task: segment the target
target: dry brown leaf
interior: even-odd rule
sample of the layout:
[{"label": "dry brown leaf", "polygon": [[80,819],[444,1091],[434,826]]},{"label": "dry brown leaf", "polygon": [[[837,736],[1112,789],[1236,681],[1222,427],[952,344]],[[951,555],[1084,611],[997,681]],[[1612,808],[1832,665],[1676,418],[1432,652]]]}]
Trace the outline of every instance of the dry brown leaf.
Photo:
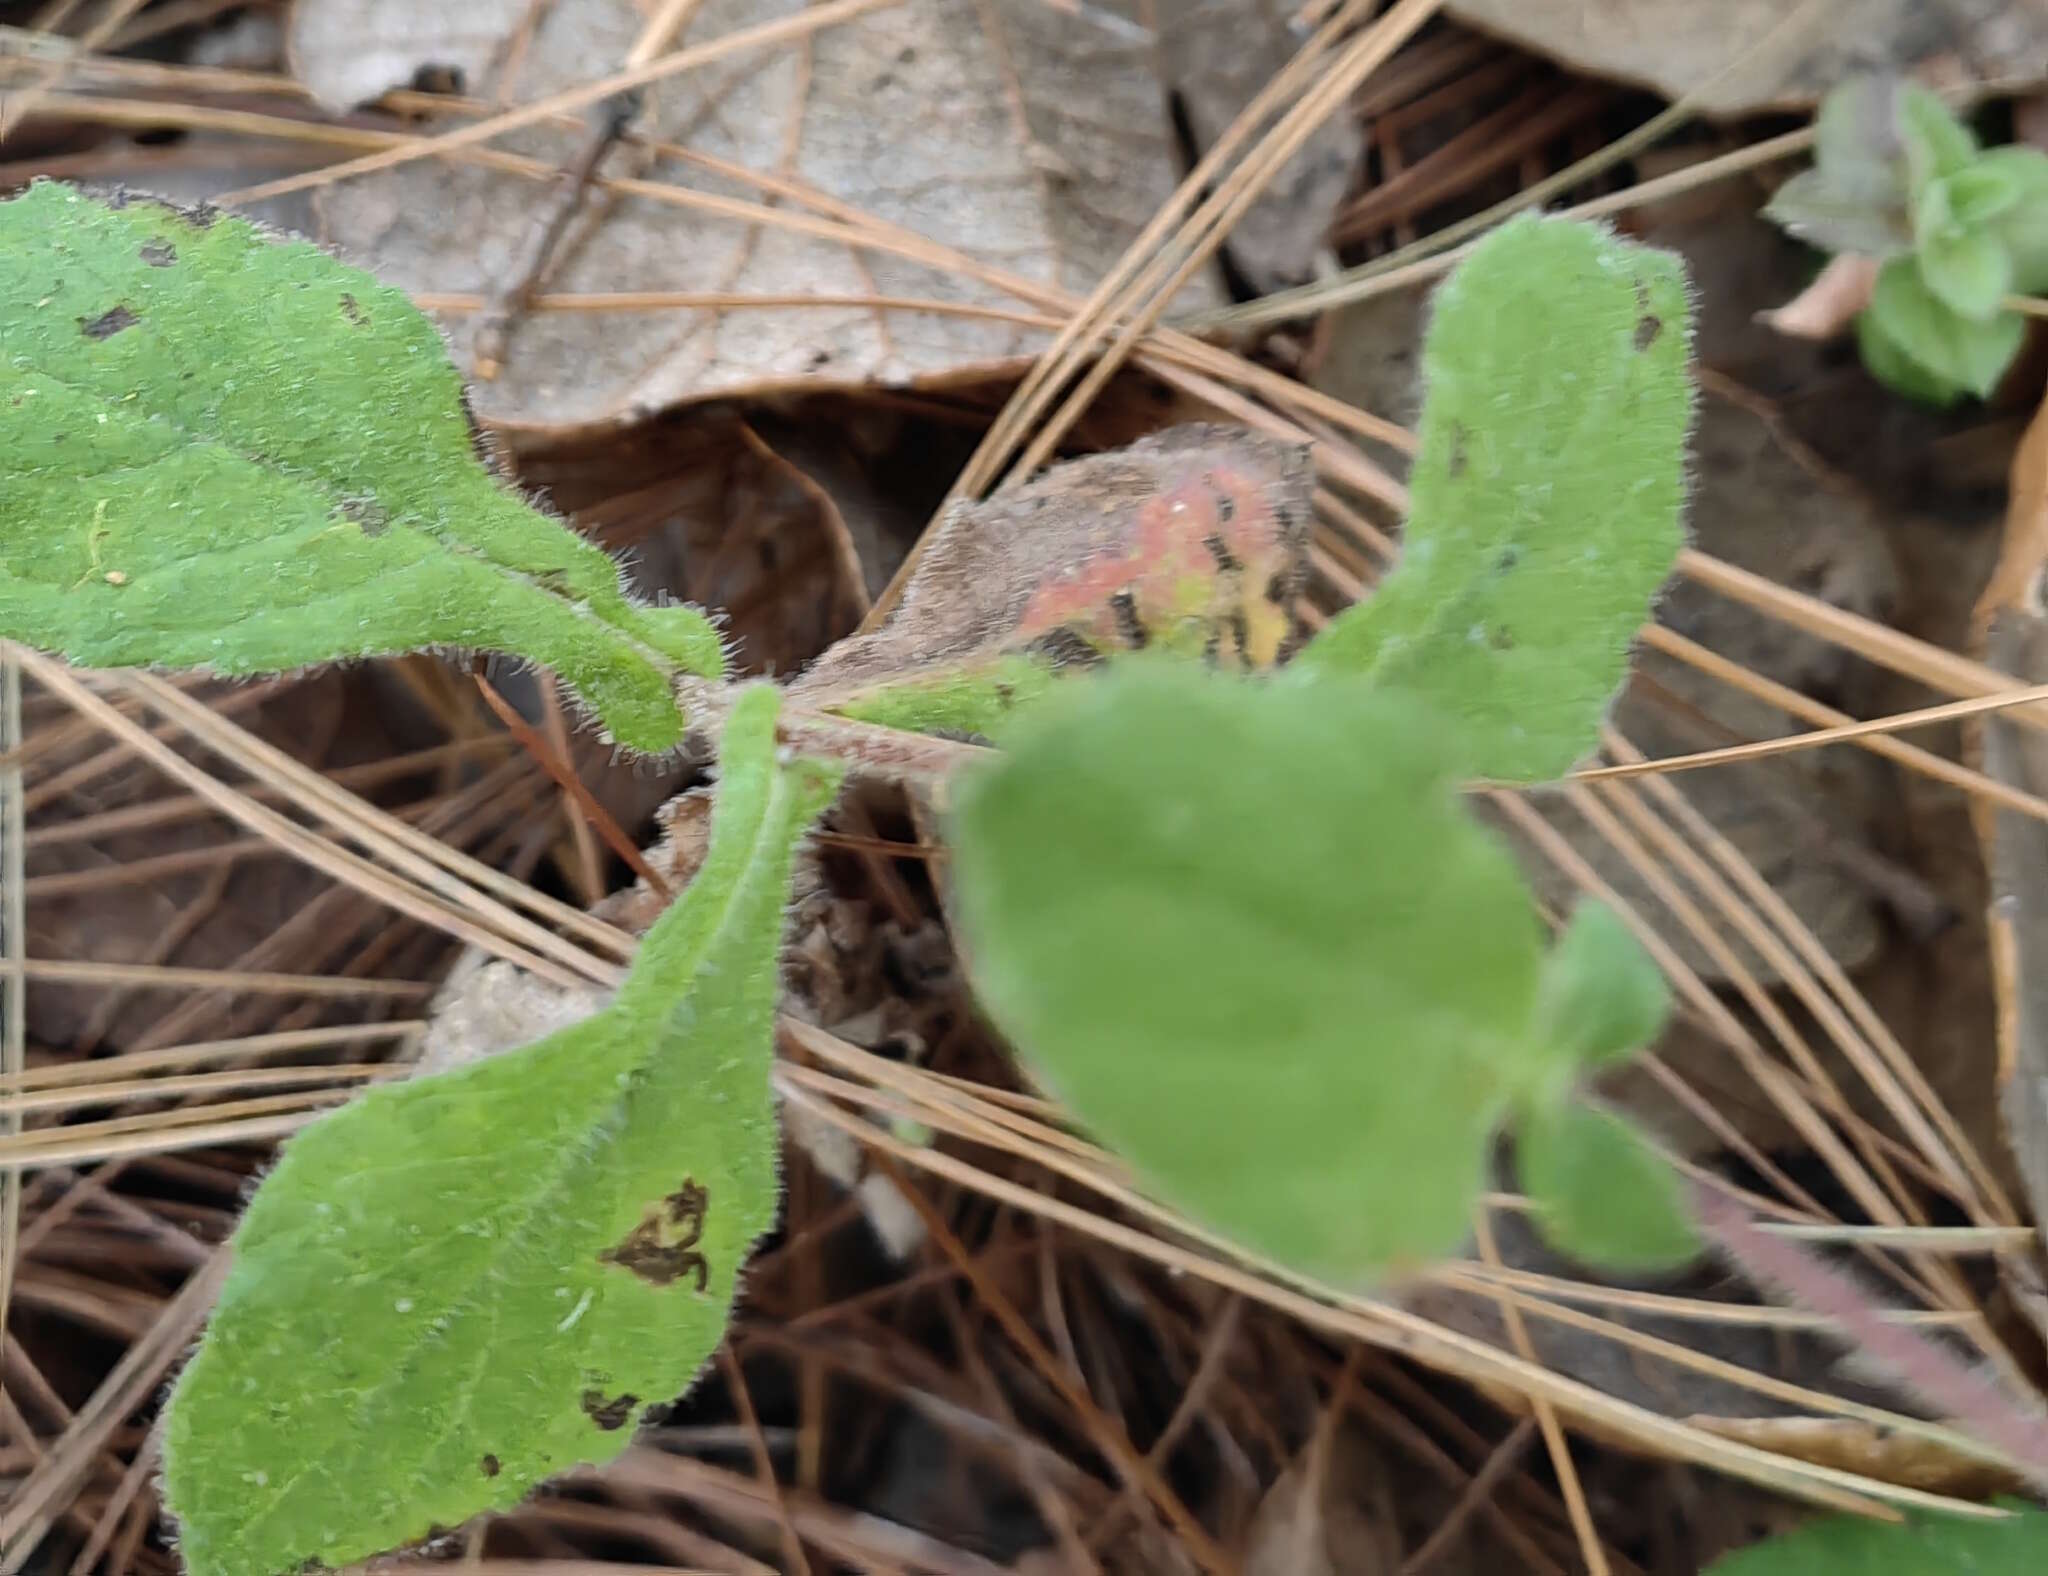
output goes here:
[{"label": "dry brown leaf", "polygon": [[[2009,811],[1990,813],[1978,808],[1974,817],[1992,878],[1988,922],[1993,984],[1997,1000],[1998,1084],[2007,1140],[2024,1182],[2036,1223],[2048,1221],[2048,825]],[[2048,403],[2044,403],[2015,452],[2002,553],[1973,615],[1973,632],[1983,632],[1989,662],[2028,684],[2048,680],[2048,616],[2044,616],[2044,568],[2048,568]],[[1984,770],[1998,780],[2035,793],[2048,791],[2048,735],[2009,716],[1992,715],[1981,731]]]},{"label": "dry brown leaf", "polygon": [[[909,0],[778,49],[735,57],[650,87],[639,132],[771,177],[793,179],[841,204],[1043,285],[1081,293],[1094,284],[1177,183],[1174,152],[1149,33],[1095,7],[1073,11],[1034,0]],[[513,328],[501,375],[476,390],[480,415],[502,424],[555,426],[635,416],[691,399],[802,386],[905,385],[982,375],[1046,345],[1042,328],[996,317],[853,305],[530,313]],[[591,196],[566,234],[543,292],[728,292],[767,297],[915,298],[1014,313],[1031,305],[952,270],[763,223],[634,197]],[[348,181],[321,194],[322,237],[408,291],[489,298],[524,254],[549,185],[472,165],[422,161]],[[614,72],[645,22],[631,0],[557,0],[500,90],[521,102]],[[723,199],[763,204],[758,187],[682,159],[618,150],[605,167]],[[705,0],[679,46],[802,13],[801,0]],[[498,145],[558,168],[583,144],[585,132],[534,128],[503,137]],[[460,366],[470,367],[478,310],[445,315]],[[1198,279],[1180,305],[1213,301],[1214,288]],[[301,70],[328,69],[301,49]]]},{"label": "dry brown leaf", "polygon": [[1069,462],[983,502],[955,506],[929,541],[895,615],[880,630],[838,644],[792,687],[792,695],[820,707],[882,684],[1028,647],[1059,661],[1125,637],[1145,638],[1156,601],[1178,622],[1188,617],[1185,584],[1192,574],[1211,586],[1211,597],[1196,612],[1217,646],[1248,665],[1270,665],[1292,631],[1292,604],[1304,567],[1312,482],[1307,450],[1225,426],[1196,424],[1171,428],[1122,450]]},{"label": "dry brown leaf", "polygon": [[1782,1456],[1921,1491],[1974,1499],[2021,1490],[2019,1478],[1975,1457],[1963,1455],[1934,1440],[1896,1432],[1854,1419],[1810,1417],[1736,1418],[1697,1414],[1684,1420],[1703,1431],[1761,1448]]},{"label": "dry brown leaf", "polygon": [[1793,337],[1825,341],[1841,335],[1870,301],[1880,264],[1875,259],[1847,253],[1834,257],[1802,292],[1782,306],[1760,314],[1760,319],[1780,333]]},{"label": "dry brown leaf", "polygon": [[[1289,21],[1301,11],[1299,0],[1139,0],[1140,9],[1156,15],[1163,71],[1184,108],[1189,129],[1199,150],[1206,150],[1261,88],[1286,64],[1300,42]],[[1229,238],[1228,255],[1254,290],[1265,292],[1305,282],[1328,243],[1327,232],[1349,189],[1363,153],[1363,129],[1353,116],[1341,113],[1325,121],[1281,169]]]},{"label": "dry brown leaf", "polygon": [[1243,1576],[1391,1576],[1400,1568],[1402,1555],[1387,1470],[1368,1440],[1356,1428],[1340,1427],[1330,1438],[1319,1434],[1267,1491],[1248,1529],[1242,1567]]},{"label": "dry brown leaf", "polygon": [[[1459,19],[1583,71],[1639,82],[1671,97],[1702,89],[1701,108],[1711,115],[1732,116],[1765,110],[1810,108],[1835,84],[1854,71],[1888,67],[1958,88],[1986,82],[2033,82],[2048,77],[2048,8],[2028,0],[1830,0],[1772,36],[1796,9],[1785,0],[1589,0],[1447,0],[1446,10]],[[1709,82],[1739,60],[1723,79]]]}]

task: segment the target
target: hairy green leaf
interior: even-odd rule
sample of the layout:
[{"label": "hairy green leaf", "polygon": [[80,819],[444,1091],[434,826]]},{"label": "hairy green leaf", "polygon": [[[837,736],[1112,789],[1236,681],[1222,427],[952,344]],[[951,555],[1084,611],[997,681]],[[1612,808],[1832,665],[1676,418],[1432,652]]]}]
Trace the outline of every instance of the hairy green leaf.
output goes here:
[{"label": "hairy green leaf", "polygon": [[125,194],[100,198],[41,182],[0,209],[0,634],[92,665],[192,667],[239,675],[438,646],[512,653],[549,665],[577,690],[621,743],[654,751],[677,743],[684,727],[669,682],[677,671],[716,676],[724,665],[717,633],[698,610],[633,603],[608,555],[509,492],[487,465],[443,342],[406,297],[306,243],[276,239],[242,219]]},{"label": "hairy green leaf", "polygon": [[1030,1067],[1164,1198],[1263,1254],[1310,1273],[1352,1283],[1456,1248],[1480,1183],[1484,1141],[1534,1057],[1527,1036],[1540,947],[1529,898],[1510,857],[1455,802],[1461,748],[1410,698],[1346,680],[1272,685],[1134,659],[1099,678],[1064,684],[1013,724],[1003,757],[961,783],[952,829],[955,892],[978,993]]},{"label": "hairy green leaf", "polygon": [[838,701],[833,710],[853,720],[918,732],[998,739],[1018,709],[1044,696],[1060,678],[1054,662],[1029,652],[1011,652],[970,661],[955,669],[912,674],[876,685],[872,691],[852,694]]},{"label": "hairy green leaf", "polygon": [[2013,1514],[1997,1520],[1956,1517],[1919,1517],[1901,1525],[1846,1515],[1822,1519],[1722,1558],[1711,1567],[1709,1576],[2037,1576],[2048,1567],[2048,1512],[2017,1501],[2006,1504]]},{"label": "hairy green leaf", "polygon": [[779,940],[794,846],[836,787],[829,768],[775,763],[775,690],[743,691],[725,733],[710,850],[695,880],[650,931],[617,997],[595,1016],[528,1046],[436,1076],[378,1089],[298,1135],[253,1199],[234,1241],[234,1266],[203,1342],[174,1389],[165,1436],[165,1493],[192,1576],[272,1576],[314,1561],[335,1568],[515,1502],[551,1474],[618,1455],[643,1417],[684,1390],[721,1339],[743,1260],[775,1216],[777,1136],[769,1079]]},{"label": "hairy green leaf", "polygon": [[1426,388],[1403,559],[1371,597],[1334,619],[1295,662],[1303,672],[1360,674],[1409,689],[1469,726],[1472,770],[1501,779],[1535,780],[1559,775],[1594,745],[1600,720],[1625,676],[1630,647],[1682,545],[1683,454],[1693,403],[1687,364],[1692,319],[1680,261],[1584,223],[1524,216],[1485,239],[1440,288],[1422,356]]},{"label": "hairy green leaf", "polygon": [[1700,1249],[1676,1175],[1627,1121],[1612,1113],[1572,1098],[1554,1103],[1532,1103],[1521,1112],[1517,1133],[1517,1162],[1524,1189],[1536,1206],[1543,1235],[1560,1251],[1591,1266],[1622,1272],[1649,1272],[1676,1268],[1696,1257]]},{"label": "hairy green leaf", "polygon": [[1916,258],[1904,257],[1889,260],[1880,270],[1867,315],[1875,319],[1873,327],[1913,361],[1945,381],[1984,398],[1995,388],[2025,339],[2025,323],[2016,312],[2001,312],[1981,321],[1960,315],[1930,290]]},{"label": "hairy green leaf", "polygon": [[1587,899],[1579,904],[1561,937],[1545,958],[1538,987],[1535,1038],[1573,1070],[1626,1059],[1654,1041],[1662,1031],[1669,1009],[1670,993],[1663,974],[1619,916],[1604,903]]}]

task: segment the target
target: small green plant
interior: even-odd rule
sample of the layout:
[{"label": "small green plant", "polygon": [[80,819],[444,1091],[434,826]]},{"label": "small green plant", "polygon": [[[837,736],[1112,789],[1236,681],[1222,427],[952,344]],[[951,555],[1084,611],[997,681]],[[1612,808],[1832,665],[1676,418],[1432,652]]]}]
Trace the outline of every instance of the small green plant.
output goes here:
[{"label": "small green plant", "polygon": [[[374,1091],[290,1140],[236,1231],[231,1277],[165,1417],[165,1496],[194,1576],[262,1576],[357,1560],[515,1501],[558,1471],[615,1456],[643,1418],[687,1388],[721,1338],[745,1259],[777,1207],[771,1059],[779,935],[795,849],[846,771],[957,758],[875,724],[1003,735],[1005,752],[958,782],[950,833],[977,988],[1026,1061],[1163,1196],[1255,1256],[1355,1284],[1457,1248],[1495,1131],[1510,1124],[1541,1224],[1565,1250],[1593,1263],[1659,1269],[1740,1234],[1582,1086],[1658,1033],[1666,987],[1617,915],[1583,905],[1547,952],[1529,894],[1505,852],[1458,804],[1462,780],[1550,777],[1591,747],[1642,618],[1678,551],[1690,312],[1676,262],[1587,226],[1522,218],[1483,242],[1441,295],[1424,356],[1429,390],[1405,561],[1370,602],[1338,619],[1279,675],[1220,672],[1190,655],[1256,668],[1280,652],[1303,522],[1237,458],[1217,459],[1223,503],[1168,491],[1134,538],[1092,543],[1082,572],[1037,563],[1010,629],[848,643],[816,694],[721,684],[722,653],[703,613],[633,603],[608,558],[504,489],[480,454],[439,339],[406,300],[307,245],[276,241],[240,220],[41,184],[0,207],[0,633],[91,663],[197,666],[235,675],[435,646],[501,651],[557,667],[622,744],[665,750],[685,731],[680,689],[721,732],[711,848],[697,876],[648,934],[617,997],[588,1021],[480,1064]],[[977,566],[940,559],[957,589]]]},{"label": "small green plant", "polygon": [[1872,373],[1904,394],[1947,405],[1967,393],[1985,397],[1995,388],[2025,341],[2026,319],[2007,304],[2010,297],[2048,291],[2048,154],[2015,145],[1983,150],[1972,131],[1932,91],[1881,77],[1852,78],[1829,95],[1816,121],[1815,166],[1786,182],[1764,212],[1782,227],[1826,250],[1870,257],[1881,262],[1871,302],[1855,324],[1865,360]]}]

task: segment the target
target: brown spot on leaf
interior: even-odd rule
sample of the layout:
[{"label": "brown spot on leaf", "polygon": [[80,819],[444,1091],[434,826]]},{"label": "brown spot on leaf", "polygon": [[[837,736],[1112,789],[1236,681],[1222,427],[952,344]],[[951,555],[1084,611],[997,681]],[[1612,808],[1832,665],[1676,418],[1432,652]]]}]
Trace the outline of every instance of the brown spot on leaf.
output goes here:
[{"label": "brown spot on leaf", "polygon": [[655,1205],[621,1242],[600,1254],[600,1261],[616,1264],[654,1285],[668,1286],[687,1274],[693,1276],[697,1292],[707,1289],[709,1268],[705,1257],[695,1249],[701,1237],[708,1205],[708,1190],[687,1176],[678,1190]]},{"label": "brown spot on leaf", "polygon": [[483,1475],[488,1478],[493,1478],[499,1475],[501,1468],[501,1462],[495,1454],[486,1453],[481,1459],[480,1465]]},{"label": "brown spot on leaf", "polygon": [[359,528],[366,537],[378,537],[389,527],[390,517],[387,510],[373,499],[346,498],[336,506],[336,512]]},{"label": "brown spot on leaf", "polygon": [[581,1408],[601,1431],[615,1431],[626,1424],[638,1399],[636,1395],[626,1392],[608,1400],[597,1389],[587,1389],[581,1394]]},{"label": "brown spot on leaf", "polygon": [[1644,314],[1636,324],[1633,341],[1634,349],[1638,352],[1646,351],[1653,345],[1661,333],[1663,325],[1662,320],[1653,314]]},{"label": "brown spot on leaf", "polygon": [[96,318],[79,320],[81,332],[87,337],[96,341],[107,339],[130,327],[135,326],[140,320],[135,313],[124,304],[118,304]]},{"label": "brown spot on leaf", "polygon": [[369,319],[352,293],[343,293],[340,298],[340,306],[343,314],[353,326],[360,328],[369,326]]},{"label": "brown spot on leaf", "polygon": [[174,247],[168,241],[153,239],[142,246],[139,251],[140,260],[150,267],[161,268],[172,266],[177,261],[177,254]]}]

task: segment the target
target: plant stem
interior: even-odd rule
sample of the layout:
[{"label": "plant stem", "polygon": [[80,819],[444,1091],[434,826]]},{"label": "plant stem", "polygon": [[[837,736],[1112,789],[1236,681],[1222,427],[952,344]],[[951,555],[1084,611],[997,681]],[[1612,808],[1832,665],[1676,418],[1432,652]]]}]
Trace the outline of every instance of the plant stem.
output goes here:
[{"label": "plant stem", "polygon": [[1983,1369],[1967,1364],[1943,1346],[1906,1326],[1880,1318],[1877,1301],[1855,1277],[1834,1267],[1795,1241],[1759,1230],[1740,1201],[1723,1188],[1694,1180],[1687,1188],[1695,1220],[1737,1268],[1794,1303],[1832,1319],[1855,1346],[1859,1356],[1884,1370],[1899,1386],[2007,1457],[2006,1464],[2039,1492],[2048,1493],[2048,1414],[1999,1387]]}]

